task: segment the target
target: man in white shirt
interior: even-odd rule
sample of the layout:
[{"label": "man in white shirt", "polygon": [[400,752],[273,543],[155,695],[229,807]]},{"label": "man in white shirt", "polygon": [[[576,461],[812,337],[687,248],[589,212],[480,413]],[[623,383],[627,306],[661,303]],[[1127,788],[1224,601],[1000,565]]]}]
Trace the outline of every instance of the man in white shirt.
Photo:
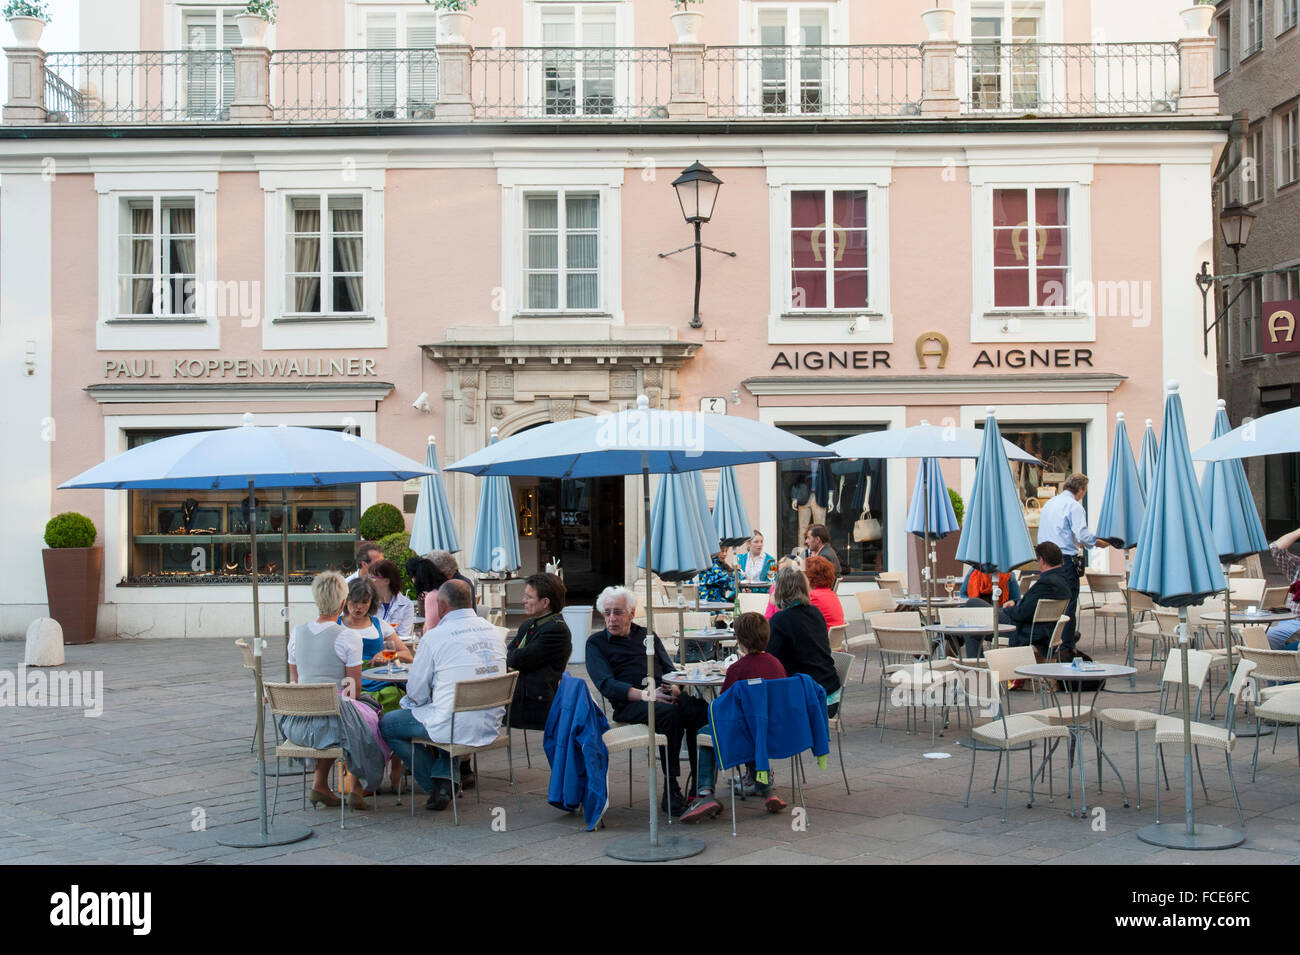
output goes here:
[{"label": "man in white shirt", "polygon": [[1063,556],[1071,591],[1070,602],[1065,613],[1071,618],[1062,635],[1062,644],[1073,652],[1075,646],[1079,588],[1079,579],[1084,573],[1084,551],[1089,547],[1109,547],[1107,541],[1098,538],[1088,529],[1086,514],[1081,501],[1087,490],[1089,479],[1081,473],[1074,473],[1066,480],[1061,491],[1041,508],[1038,533],[1039,542],[1050,541],[1059,547]]},{"label": "man in white shirt", "polygon": [[384,559],[384,555],[376,543],[369,541],[361,541],[356,545],[355,555],[357,567],[346,579],[348,583],[362,575],[369,576],[369,566]]},{"label": "man in white shirt", "polygon": [[456,682],[489,678],[506,673],[506,652],[504,640],[490,623],[477,616],[471,608],[472,593],[467,583],[450,579],[439,588],[437,596],[440,618],[438,625],[421,640],[409,673],[406,696],[402,700],[400,709],[383,715],[379,729],[391,748],[411,769],[416,781],[430,796],[425,808],[443,810],[450,804],[453,769],[446,751],[410,743],[413,738],[482,746],[498,738],[505,707],[456,715],[454,740],[450,739]]}]

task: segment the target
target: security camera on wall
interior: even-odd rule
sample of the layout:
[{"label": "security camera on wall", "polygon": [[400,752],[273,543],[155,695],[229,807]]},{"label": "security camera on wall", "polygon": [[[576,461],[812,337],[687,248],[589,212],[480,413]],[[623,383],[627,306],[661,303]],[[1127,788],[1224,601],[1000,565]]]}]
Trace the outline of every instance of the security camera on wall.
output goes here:
[{"label": "security camera on wall", "polygon": [[423,413],[429,413],[431,409],[428,399],[428,392],[421,392],[412,404],[414,409]]}]

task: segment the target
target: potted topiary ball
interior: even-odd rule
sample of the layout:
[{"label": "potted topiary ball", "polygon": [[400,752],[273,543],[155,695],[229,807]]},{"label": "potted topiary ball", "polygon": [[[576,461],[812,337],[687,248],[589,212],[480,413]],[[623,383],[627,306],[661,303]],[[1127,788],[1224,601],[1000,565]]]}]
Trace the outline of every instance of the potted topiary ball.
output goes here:
[{"label": "potted topiary ball", "polygon": [[390,503],[377,503],[366,509],[362,516],[359,527],[362,540],[377,541],[388,536],[405,530],[405,519],[400,510]]},{"label": "potted topiary ball", "polygon": [[44,539],[47,546],[42,553],[46,583],[49,614],[62,627],[65,644],[83,644],[94,642],[102,565],[102,548],[93,546],[97,536],[96,528],[88,517],[74,512],[65,512],[54,517],[46,525]]}]

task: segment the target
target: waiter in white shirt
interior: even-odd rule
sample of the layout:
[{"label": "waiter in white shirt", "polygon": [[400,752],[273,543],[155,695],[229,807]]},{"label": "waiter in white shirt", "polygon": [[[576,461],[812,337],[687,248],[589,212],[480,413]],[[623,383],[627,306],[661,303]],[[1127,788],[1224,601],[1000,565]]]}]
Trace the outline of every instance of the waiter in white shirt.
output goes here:
[{"label": "waiter in white shirt", "polygon": [[1083,473],[1073,473],[1065,482],[1061,491],[1041,508],[1038,537],[1039,542],[1050,541],[1058,545],[1065,559],[1066,568],[1073,567],[1073,573],[1066,575],[1070,583],[1071,597],[1066,612],[1070,619],[1063,633],[1062,644],[1073,652],[1075,646],[1079,588],[1079,580],[1084,574],[1084,553],[1086,548],[1095,546],[1104,548],[1110,546],[1088,529],[1086,515],[1081,501],[1086,492],[1089,480]]}]

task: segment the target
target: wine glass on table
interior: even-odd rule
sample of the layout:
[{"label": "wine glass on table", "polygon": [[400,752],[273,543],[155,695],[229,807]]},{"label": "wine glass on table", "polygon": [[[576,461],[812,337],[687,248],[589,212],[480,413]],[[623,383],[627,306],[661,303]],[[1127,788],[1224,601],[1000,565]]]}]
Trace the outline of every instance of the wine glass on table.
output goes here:
[{"label": "wine glass on table", "polygon": [[951,600],[957,583],[956,578],[950,575],[944,578],[944,584],[949,600]]}]

